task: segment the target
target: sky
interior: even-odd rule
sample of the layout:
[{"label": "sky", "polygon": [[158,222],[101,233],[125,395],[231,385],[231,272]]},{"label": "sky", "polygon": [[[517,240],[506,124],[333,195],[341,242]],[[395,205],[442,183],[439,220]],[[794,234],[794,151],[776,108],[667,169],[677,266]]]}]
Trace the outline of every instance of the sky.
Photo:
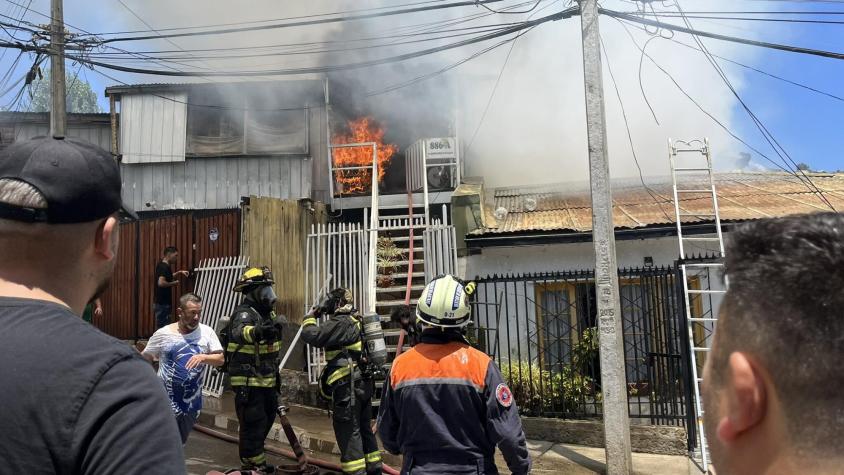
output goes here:
[{"label": "sky", "polygon": [[[486,174],[494,184],[562,181],[587,178],[582,75],[579,34],[580,20],[576,18],[543,24],[519,39],[508,56],[508,44],[449,72],[458,92],[457,121],[464,147],[471,143],[465,157],[469,174]],[[600,22],[605,45],[604,80],[611,169],[613,176],[636,177],[638,170],[633,160],[621,108],[607,67],[614,73],[640,165],[645,175],[667,175],[666,140],[670,137],[710,136],[718,169],[735,169],[739,154],[750,150],[730,137],[686,99],[666,76],[644,58],[642,70],[644,97],[638,81],[641,52],[617,21],[604,17]],[[806,90],[729,63],[719,61],[740,95],[796,163],[806,163],[814,170],[844,169],[841,125],[844,121],[844,102]],[[126,7],[156,28],[161,28],[274,18],[411,2],[407,0],[356,2],[327,1],[287,2],[252,0],[233,10],[234,2],[187,0],[179,2],[152,0],[98,0],[65,0],[65,21],[72,26],[95,32],[147,29]],[[700,53],[658,38],[650,43],[646,52],[671,73],[682,87],[737,135],[782,165],[739,103]],[[844,98],[844,61],[703,39],[711,52]],[[691,19],[695,28],[741,37],[844,53],[844,25],[831,25]],[[292,32],[273,31],[242,37],[174,39],[180,47],[192,48],[215,44],[225,45],[282,43],[314,38],[336,38],[417,22],[478,12],[479,7],[469,7],[458,12],[416,14],[404,19],[393,17],[357,25],[336,25],[297,29]],[[682,0],[685,11],[742,10],[844,11],[844,3],[747,0]],[[372,82],[391,84],[443,66],[480,49],[478,45],[446,52],[371,72]],[[407,92],[384,96],[381,110],[420,110],[430,105],[430,97]],[[115,82],[83,67],[80,77],[92,83],[104,111],[109,107],[102,90]],[[127,83],[168,82],[173,79],[112,72],[107,73]],[[161,39],[124,46],[133,49],[174,49]],[[6,0],[0,0],[0,14],[21,18],[22,9]],[[544,13],[534,12],[535,18],[561,9],[568,1],[543,0]],[[605,0],[603,6],[628,12],[636,7],[628,0]],[[496,15],[487,21],[500,23],[525,19],[526,15]],[[0,60],[0,72],[8,70],[17,52],[9,51]],[[32,0],[30,9],[49,13],[49,0]],[[774,167],[763,157],[751,152],[753,167]],[[30,10],[22,18],[35,24],[48,21]],[[640,47],[650,36],[632,28],[632,33]],[[297,57],[274,65],[308,64],[308,58]],[[692,45],[691,36],[678,34],[673,38]],[[660,123],[656,124],[644,98],[650,102]],[[526,176],[525,163],[531,163],[534,176]],[[18,90],[14,90],[1,99],[4,104]],[[78,67],[68,63],[68,70],[76,71]],[[26,69],[19,66],[15,79]],[[844,22],[844,14],[832,18]]]}]

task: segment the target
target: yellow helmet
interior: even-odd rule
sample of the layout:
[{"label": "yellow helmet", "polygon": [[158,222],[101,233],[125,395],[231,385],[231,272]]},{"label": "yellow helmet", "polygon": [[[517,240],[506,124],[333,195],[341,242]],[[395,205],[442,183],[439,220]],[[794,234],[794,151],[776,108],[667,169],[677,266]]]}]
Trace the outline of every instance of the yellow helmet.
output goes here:
[{"label": "yellow helmet", "polygon": [[274,285],[274,279],[272,273],[267,266],[263,267],[252,267],[246,270],[237,282],[232,291],[237,292],[242,292],[255,285]]},{"label": "yellow helmet", "polygon": [[446,328],[459,328],[468,324],[471,319],[471,312],[467,299],[471,291],[467,292],[469,286],[474,287],[472,283],[468,284],[464,287],[464,283],[450,275],[436,278],[427,284],[422,293],[416,307],[416,314],[418,319],[430,325]]}]

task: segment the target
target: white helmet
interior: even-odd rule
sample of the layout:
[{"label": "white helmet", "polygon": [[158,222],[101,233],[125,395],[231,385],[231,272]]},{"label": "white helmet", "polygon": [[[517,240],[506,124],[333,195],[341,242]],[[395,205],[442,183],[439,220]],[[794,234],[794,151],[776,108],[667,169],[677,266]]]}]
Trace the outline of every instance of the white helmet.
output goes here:
[{"label": "white helmet", "polygon": [[422,293],[416,307],[416,315],[419,320],[429,325],[447,328],[458,328],[463,327],[471,321],[471,313],[467,298],[474,288],[474,284],[470,283],[465,286],[461,281],[450,275],[446,275],[436,278],[427,284]]}]

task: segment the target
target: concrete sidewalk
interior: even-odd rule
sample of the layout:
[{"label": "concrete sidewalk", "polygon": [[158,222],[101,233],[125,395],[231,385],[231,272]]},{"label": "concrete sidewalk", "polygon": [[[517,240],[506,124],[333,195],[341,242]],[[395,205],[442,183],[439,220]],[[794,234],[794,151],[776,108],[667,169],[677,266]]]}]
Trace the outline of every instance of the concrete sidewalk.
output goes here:
[{"label": "concrete sidewalk", "polygon": [[[569,474],[573,475],[605,473],[605,456],[604,449],[566,444],[557,444],[543,441],[529,440],[528,445],[533,461],[533,474]],[[316,458],[339,460],[339,450],[334,435],[330,417],[326,411],[298,405],[291,405],[288,417],[303,448],[310,451]],[[657,475],[697,475],[701,473],[687,457],[633,453],[634,472],[638,474]],[[227,390],[221,398],[204,397],[204,410],[200,415],[198,423],[207,427],[220,429],[233,433],[238,431],[238,423],[234,409],[233,393]],[[287,439],[276,423],[267,438],[273,442],[289,447]],[[399,467],[402,463],[400,457],[384,454],[384,461],[394,467]],[[498,452],[496,456],[499,469],[506,474],[506,464]]]}]

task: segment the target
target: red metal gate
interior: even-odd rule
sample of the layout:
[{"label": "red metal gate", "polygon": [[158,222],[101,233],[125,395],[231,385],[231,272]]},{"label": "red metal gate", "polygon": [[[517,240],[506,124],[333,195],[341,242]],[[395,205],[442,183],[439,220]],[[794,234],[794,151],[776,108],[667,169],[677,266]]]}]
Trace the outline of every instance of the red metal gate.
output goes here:
[{"label": "red metal gate", "polygon": [[[161,260],[163,248],[173,245],[180,251],[178,261],[174,266],[174,270],[193,270],[201,259],[240,255],[240,209],[229,210],[176,211],[162,216],[143,218],[139,221],[120,225],[120,249],[111,286],[102,297],[104,310],[102,317],[95,317],[93,324],[103,331],[117,338],[124,339],[148,338],[155,331],[152,307],[155,284],[154,272],[156,264]],[[193,276],[188,279],[182,279],[182,284],[173,288],[173,304],[175,309],[176,300],[182,293],[193,290],[194,280]]]}]

